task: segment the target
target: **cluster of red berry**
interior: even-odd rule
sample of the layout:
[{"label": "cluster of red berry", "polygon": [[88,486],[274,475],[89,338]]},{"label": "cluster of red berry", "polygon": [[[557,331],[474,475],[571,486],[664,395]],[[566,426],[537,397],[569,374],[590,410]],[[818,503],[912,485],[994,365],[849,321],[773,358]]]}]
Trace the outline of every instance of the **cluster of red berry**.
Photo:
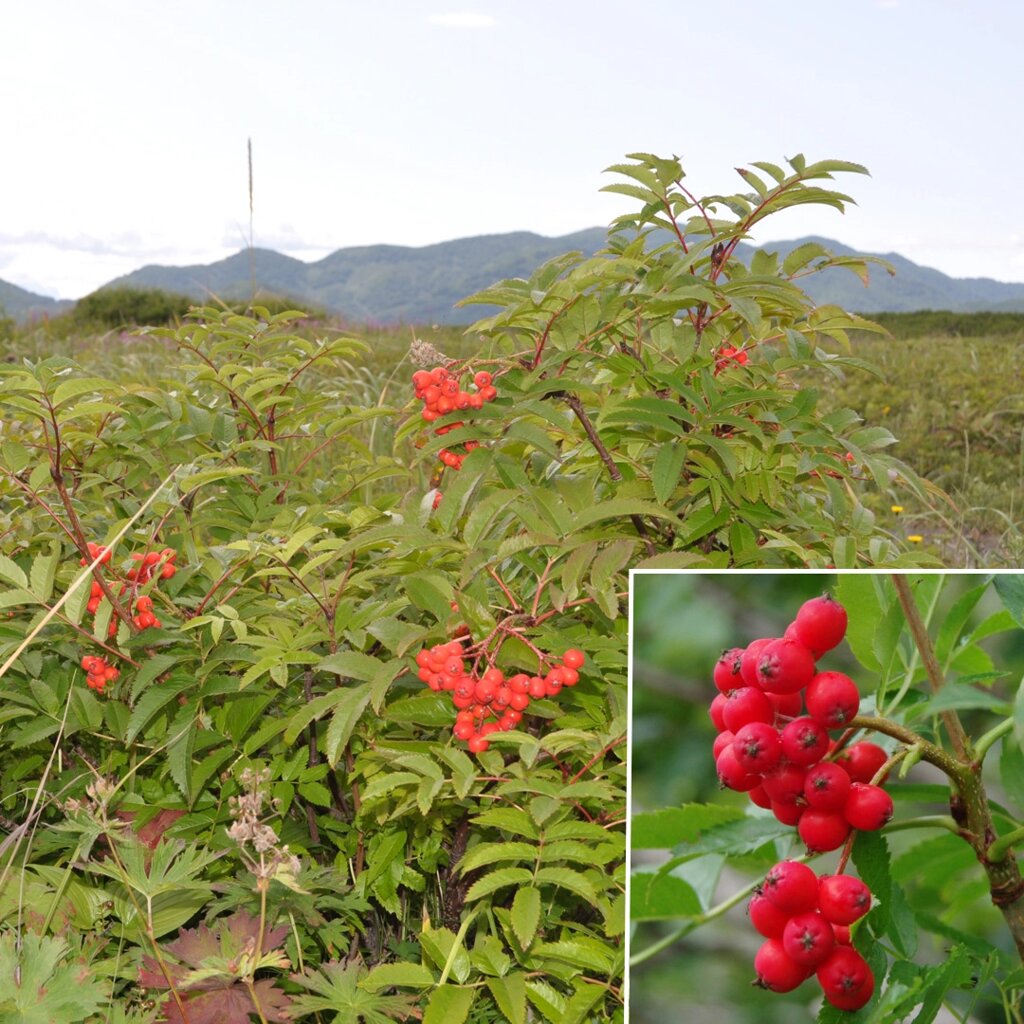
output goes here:
[{"label": "cluster of red berry", "polygon": [[[867,740],[839,749],[828,731],[846,726],[858,712],[859,693],[855,683],[842,672],[818,670],[817,659],[843,641],[847,624],[846,610],[828,595],[805,602],[781,638],[764,638],[724,653],[714,668],[714,682],[719,691],[709,711],[719,733],[713,746],[718,776],[723,786],[747,793],[755,804],[772,811],[779,821],[794,826],[812,854],[839,849],[854,830],[878,830],[892,817],[893,799],[873,780],[885,769],[886,751]],[[869,1001],[874,983],[869,967],[850,943],[849,925],[869,910],[872,896],[862,881],[840,874],[819,879],[805,864],[786,861],[773,867],[750,907],[751,921],[766,940],[754,961],[759,983],[775,991],[789,991],[816,972],[827,1000],[840,1009],[857,1009]]]},{"label": "cluster of red berry", "polygon": [[716,360],[714,373],[716,376],[730,365],[730,363],[735,363],[739,365],[745,365],[749,362],[749,357],[746,351],[736,348],[729,344],[723,344],[717,351],[716,356]]},{"label": "cluster of red berry", "polygon": [[798,861],[782,861],[771,868],[749,907],[751,922],[765,940],[755,957],[754,964],[759,984],[775,992],[790,992],[815,973],[827,1001],[841,1010],[858,1010],[867,1003],[874,989],[874,979],[870,968],[858,951],[851,946],[850,926],[871,908],[871,894],[866,884],[859,879],[842,874],[818,877],[810,867]]},{"label": "cluster of red berry", "polygon": [[846,632],[846,610],[829,596],[806,601],[782,638],[757,639],[745,648],[726,651],[714,668],[714,681],[719,691],[709,711],[719,733],[713,748],[718,776],[724,787],[747,792],[754,804],[771,810],[782,823],[797,826],[801,838],[812,853],[838,849],[853,830],[878,830],[891,818],[893,807],[891,796],[870,781],[886,760],[884,749],[863,741],[832,761],[824,758],[835,751],[828,730],[845,726],[857,713],[860,697],[855,683],[842,672],[817,670],[816,659],[839,644]]},{"label": "cluster of red berry", "polygon": [[[137,585],[145,584],[154,578],[171,579],[178,571],[174,563],[178,554],[173,548],[165,548],[159,551],[132,554],[131,558],[139,564],[126,572],[125,579]],[[148,595],[139,595],[134,602],[133,622],[140,629],[155,627],[159,628],[162,624],[153,612],[153,601]],[[90,614],[97,615],[104,598],[100,582],[94,580],[92,584],[87,609]],[[90,542],[88,548],[90,559],[95,559],[99,554],[101,566],[110,562],[111,551]],[[113,637],[117,629],[117,621],[112,619],[108,628],[108,636]],[[123,583],[119,589],[119,594],[125,594],[129,584]],[[88,565],[88,561],[83,558],[79,564]]]},{"label": "cluster of red berry", "polygon": [[564,686],[574,686],[579,680],[579,670],[585,659],[583,652],[577,649],[570,649],[565,652],[560,663],[554,663],[544,675],[515,674],[506,680],[503,672],[495,667],[488,668],[478,677],[467,667],[459,641],[450,641],[419,652],[416,658],[419,678],[434,691],[451,691],[453,704],[458,710],[453,730],[456,737],[467,741],[468,750],[477,754],[489,748],[488,736],[495,732],[512,729],[521,721],[523,713],[532,699],[556,696]]},{"label": "cluster of red berry", "polygon": [[[492,375],[486,371],[479,371],[473,376],[474,392],[462,390],[459,375],[439,366],[429,370],[421,370],[414,373],[412,378],[416,398],[424,402],[422,417],[426,422],[431,423],[450,413],[469,409],[478,410],[497,396],[497,389],[492,382]],[[479,441],[467,440],[461,446],[462,452],[444,448],[439,453],[439,459],[445,467],[458,470],[467,454],[479,446]],[[442,436],[465,425],[459,421],[439,426],[435,429],[435,435]],[[434,497],[434,508],[440,503],[441,495],[439,490]]]},{"label": "cluster of red berry", "polygon": [[104,658],[92,655],[85,655],[81,661],[81,667],[87,674],[86,680],[88,687],[102,694],[107,683],[115,681],[119,676],[119,669],[108,664]]}]

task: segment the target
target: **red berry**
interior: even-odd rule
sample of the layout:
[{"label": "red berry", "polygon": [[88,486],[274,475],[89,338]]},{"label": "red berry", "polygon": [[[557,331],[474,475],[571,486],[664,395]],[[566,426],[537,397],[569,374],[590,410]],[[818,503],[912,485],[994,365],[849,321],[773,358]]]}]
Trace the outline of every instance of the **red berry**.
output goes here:
[{"label": "red berry", "polygon": [[832,924],[832,926],[835,942],[836,944],[845,945],[851,945],[852,939],[849,926]]},{"label": "red berry", "polygon": [[850,946],[837,946],[827,960],[817,968],[817,977],[827,1001],[841,1010],[858,1010],[870,1000],[874,986],[874,979],[871,970],[860,954]]},{"label": "red berry", "polygon": [[774,720],[774,709],[765,694],[752,686],[732,691],[726,695],[723,710],[723,720],[726,728],[735,733],[750,722],[761,722],[769,724]]},{"label": "red berry", "polygon": [[486,751],[489,747],[489,741],[480,734],[473,734],[468,738],[467,747],[471,752],[478,753]]},{"label": "red berry", "polygon": [[766,938],[781,939],[790,915],[776,907],[763,893],[755,893],[748,906],[748,911],[751,922],[757,931]]},{"label": "red berry", "polygon": [[833,762],[822,762],[811,767],[807,773],[804,785],[804,798],[809,806],[818,810],[834,812],[842,812],[850,789],[850,779],[844,770]]},{"label": "red berry", "polygon": [[715,728],[719,732],[725,731],[724,712],[727,700],[727,695],[723,694],[717,694],[709,706],[709,715]]},{"label": "red berry", "polygon": [[794,718],[800,715],[803,707],[801,693],[786,694],[766,693],[778,717]]},{"label": "red berry", "polygon": [[810,652],[802,643],[782,638],[764,646],[759,655],[756,670],[756,677],[758,685],[767,692],[780,693],[796,693],[807,686],[815,674],[815,662]]},{"label": "red berry", "polygon": [[734,736],[731,731],[726,730],[718,734],[714,740],[712,749],[713,757],[716,761],[722,750],[727,746],[731,746]]},{"label": "red berry", "polygon": [[772,804],[771,800],[764,791],[762,785],[758,785],[753,789],[748,791],[748,796],[752,803],[765,809],[772,809]]},{"label": "red berry", "polygon": [[893,817],[893,802],[891,796],[879,786],[861,783],[852,783],[843,810],[844,817],[853,828],[864,831],[874,831],[880,829]]},{"label": "red berry", "polygon": [[782,938],[783,947],[788,956],[803,967],[816,967],[829,957],[835,944],[835,939],[831,924],[815,911],[794,915],[785,926]]},{"label": "red berry", "polygon": [[837,728],[846,724],[854,718],[859,708],[859,693],[855,683],[845,674],[834,671],[827,671],[816,674],[808,686],[806,694],[807,709],[810,716],[827,728]]},{"label": "red berry", "polygon": [[780,737],[783,756],[793,764],[806,767],[818,763],[828,751],[830,743],[828,733],[820,723],[809,717],[796,718],[784,727]]},{"label": "red berry", "polygon": [[764,777],[763,786],[766,793],[772,800],[782,803],[794,804],[803,797],[806,770],[798,766],[788,764],[784,764]]},{"label": "red berry", "polygon": [[745,685],[749,687],[758,687],[757,668],[761,651],[776,638],[762,638],[753,641],[744,649],[741,659],[741,677]]},{"label": "red berry", "polygon": [[742,680],[741,671],[743,648],[735,648],[723,652],[715,666],[713,676],[713,680],[718,690],[725,693],[745,685]]},{"label": "red berry", "polygon": [[770,806],[773,814],[780,823],[790,826],[797,826],[804,812],[805,808],[802,804],[776,801],[772,800]]},{"label": "red berry", "polygon": [[563,654],[562,661],[567,668],[577,670],[583,666],[585,659],[584,653],[576,648],[570,648]]},{"label": "red berry", "polygon": [[774,768],[782,758],[782,746],[778,733],[773,726],[760,722],[752,722],[743,726],[735,733],[732,748],[738,762],[745,770],[753,773],[762,774]]},{"label": "red berry", "polygon": [[837,646],[845,635],[847,624],[847,614],[842,605],[829,595],[824,595],[805,602],[799,610],[793,624],[794,635],[818,657]]},{"label": "red berry", "polygon": [[809,911],[817,908],[819,888],[817,877],[812,869],[805,864],[795,861],[783,861],[774,865],[767,873],[761,891],[778,909],[791,915]]},{"label": "red berry", "polygon": [[866,884],[859,879],[845,875],[824,876],[820,879],[818,899],[820,911],[827,920],[836,925],[850,925],[868,912],[871,906],[871,894]]},{"label": "red berry", "polygon": [[790,958],[786,953],[779,939],[767,939],[762,945],[755,956],[754,967],[757,977],[757,984],[774,992],[782,993],[791,991],[799,986],[808,976],[808,971]]},{"label": "red berry", "polygon": [[730,745],[724,749],[716,759],[715,763],[717,775],[722,786],[740,792],[749,791],[760,784],[761,780],[759,775],[748,772],[740,763],[736,757],[733,747]]},{"label": "red berry", "polygon": [[801,817],[798,828],[798,833],[810,852],[815,853],[826,852],[837,849],[844,843],[849,835],[850,827],[842,813],[808,808]]},{"label": "red berry", "polygon": [[885,763],[888,757],[886,751],[876,744],[869,741],[860,741],[853,744],[844,750],[837,756],[836,761],[848,774],[853,782],[870,783]]}]

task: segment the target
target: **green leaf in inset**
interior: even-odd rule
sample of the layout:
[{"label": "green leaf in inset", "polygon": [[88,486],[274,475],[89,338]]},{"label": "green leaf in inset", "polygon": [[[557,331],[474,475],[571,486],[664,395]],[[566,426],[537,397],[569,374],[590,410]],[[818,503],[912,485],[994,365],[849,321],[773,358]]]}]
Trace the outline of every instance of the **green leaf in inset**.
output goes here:
[{"label": "green leaf in inset", "polygon": [[993,580],[994,587],[1004,606],[1017,623],[1024,628],[1024,574],[1004,574],[1000,573],[994,575]]},{"label": "green leaf in inset", "polygon": [[661,873],[657,868],[633,871],[630,878],[630,916],[633,921],[662,919],[695,916],[702,912],[701,903],[695,891],[689,883],[671,873]]},{"label": "green leaf in inset", "polygon": [[679,844],[692,842],[707,830],[715,826],[745,817],[741,809],[722,805],[687,804],[677,808],[665,808],[655,811],[634,814],[631,821],[631,845],[633,849],[669,848]]}]

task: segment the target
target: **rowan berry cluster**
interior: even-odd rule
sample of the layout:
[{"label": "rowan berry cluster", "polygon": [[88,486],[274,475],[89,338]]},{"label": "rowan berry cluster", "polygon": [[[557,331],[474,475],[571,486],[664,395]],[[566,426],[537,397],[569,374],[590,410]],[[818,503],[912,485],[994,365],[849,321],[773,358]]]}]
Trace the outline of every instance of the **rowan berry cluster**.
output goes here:
[{"label": "rowan berry cluster", "polygon": [[[154,550],[142,553],[133,553],[130,558],[139,564],[125,572],[125,579],[138,586],[148,583],[153,579],[171,579],[178,571],[174,563],[178,554],[173,548],[165,548],[159,551]],[[147,595],[140,595],[134,601],[133,622],[140,629],[155,627],[159,628],[162,624],[153,611],[153,600]],[[94,579],[91,588],[87,609],[90,614],[97,615],[105,598],[100,583]],[[101,553],[100,565],[106,565],[110,562],[111,551],[89,542],[88,549],[91,560]],[[112,619],[108,628],[108,634],[111,638],[116,634],[117,621]],[[128,591],[128,583],[122,583],[118,591],[120,596]],[[90,564],[84,557],[79,564],[84,565]]]},{"label": "rowan berry cluster", "polygon": [[466,741],[470,752],[479,753],[488,749],[490,734],[511,729],[519,723],[531,700],[556,696],[564,686],[573,687],[579,680],[579,670],[586,658],[579,649],[569,649],[563,654],[561,662],[553,662],[544,675],[515,674],[507,679],[502,671],[494,667],[486,668],[478,677],[467,664],[459,641],[450,641],[419,652],[416,658],[419,678],[433,690],[451,692],[453,704],[458,710],[453,730],[456,737]]},{"label": "rowan berry cluster", "polygon": [[[463,390],[459,374],[439,366],[429,370],[421,370],[414,373],[412,378],[416,398],[423,402],[422,419],[428,423],[432,423],[444,416],[457,411],[468,410],[478,410],[497,396],[497,389],[492,382],[492,375],[486,371],[478,371],[473,378],[474,391]],[[467,454],[479,446],[479,441],[467,440],[461,444],[461,451],[445,448],[439,452],[438,458],[445,467],[455,470],[460,469]],[[435,430],[436,436],[442,436],[465,425],[462,420],[438,426]],[[439,504],[441,495],[439,490],[434,498],[434,508]]]},{"label": "rowan berry cluster", "polygon": [[[721,785],[747,793],[756,805],[771,810],[780,823],[795,826],[811,854],[839,849],[854,830],[878,830],[892,817],[893,800],[876,781],[887,763],[886,751],[867,740],[840,748],[828,732],[846,726],[858,712],[860,694],[854,681],[839,671],[818,671],[817,660],[844,640],[847,623],[846,609],[828,595],[805,602],[781,638],[763,638],[723,653],[712,674],[718,691],[709,712],[719,733],[712,748]],[[872,897],[862,881],[840,874],[819,879],[806,864],[786,861],[773,867],[750,906],[751,921],[766,940],[754,961],[759,984],[778,992],[790,991],[815,972],[828,1001],[840,1009],[858,1009],[869,1000],[875,984],[865,961],[850,944],[849,925],[869,910]]]},{"label": "rowan berry cluster", "polygon": [[86,680],[88,687],[102,694],[107,683],[115,681],[119,676],[119,669],[108,664],[103,657],[91,655],[85,655],[81,661],[81,667],[87,673]]},{"label": "rowan berry cluster", "polygon": [[858,1010],[867,1003],[874,989],[874,977],[868,965],[851,943],[850,925],[867,913],[871,906],[871,892],[860,879],[841,874],[819,876],[807,865],[797,861],[782,861],[771,868],[748,906],[751,922],[765,940],[755,956],[754,963],[758,985],[780,993],[791,991],[815,973],[827,1001],[841,1010]]},{"label": "rowan berry cluster", "polygon": [[828,731],[845,726],[858,713],[859,693],[855,682],[842,672],[817,670],[816,659],[839,644],[846,632],[846,611],[829,596],[806,601],[782,638],[757,639],[745,648],[726,651],[715,666],[714,681],[719,691],[709,711],[719,733],[713,748],[717,773],[723,786],[748,793],[753,803],[772,811],[781,823],[796,826],[809,851],[817,853],[835,850],[844,844],[852,829],[878,830],[891,818],[893,807],[892,798],[871,780],[887,759],[884,750],[865,740],[829,760],[835,750]]},{"label": "rowan berry cluster", "polygon": [[745,365],[749,362],[749,357],[746,351],[736,348],[729,344],[724,344],[717,350],[714,374],[717,375],[728,367],[731,363],[735,363],[739,365]]}]

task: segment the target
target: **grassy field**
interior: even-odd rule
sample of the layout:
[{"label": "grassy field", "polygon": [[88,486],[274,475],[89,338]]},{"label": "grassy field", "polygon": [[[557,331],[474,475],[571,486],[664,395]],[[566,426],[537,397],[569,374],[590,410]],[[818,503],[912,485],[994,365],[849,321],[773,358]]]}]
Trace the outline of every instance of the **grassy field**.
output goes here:
[{"label": "grassy field", "polygon": [[[890,336],[865,335],[852,339],[853,354],[876,368],[878,373],[849,372],[839,380],[824,371],[810,383],[821,389],[823,405],[854,408],[868,424],[888,427],[900,441],[895,454],[947,494],[949,500],[927,505],[910,503],[904,490],[870,494],[871,505],[885,528],[921,544],[951,566],[978,567],[1016,566],[1024,563],[1024,392],[1024,316],[994,318],[989,314],[890,314],[880,317]],[[120,380],[128,387],[168,378],[171,349],[162,341],[115,329],[87,329],[66,318],[28,328],[0,327],[0,358],[11,361],[57,355],[72,357],[90,371]],[[313,333],[340,330],[366,342],[368,355],[348,368],[348,384],[359,399],[403,405],[412,368],[408,361],[409,345],[416,337],[429,342],[447,356],[464,357],[479,351],[482,340],[455,327],[371,327],[312,320],[305,329]]]},{"label": "grassy field", "polygon": [[900,441],[895,453],[949,496],[949,502],[930,507],[910,505],[903,496],[887,504],[883,496],[875,495],[876,509],[887,526],[905,536],[917,536],[950,566],[1019,566],[1024,558],[1024,391],[1024,323],[1015,332],[983,336],[940,334],[906,337],[862,337],[852,341],[854,354],[877,368],[878,374],[858,373],[839,381],[821,379],[826,403],[853,408],[869,423],[887,426]]}]

